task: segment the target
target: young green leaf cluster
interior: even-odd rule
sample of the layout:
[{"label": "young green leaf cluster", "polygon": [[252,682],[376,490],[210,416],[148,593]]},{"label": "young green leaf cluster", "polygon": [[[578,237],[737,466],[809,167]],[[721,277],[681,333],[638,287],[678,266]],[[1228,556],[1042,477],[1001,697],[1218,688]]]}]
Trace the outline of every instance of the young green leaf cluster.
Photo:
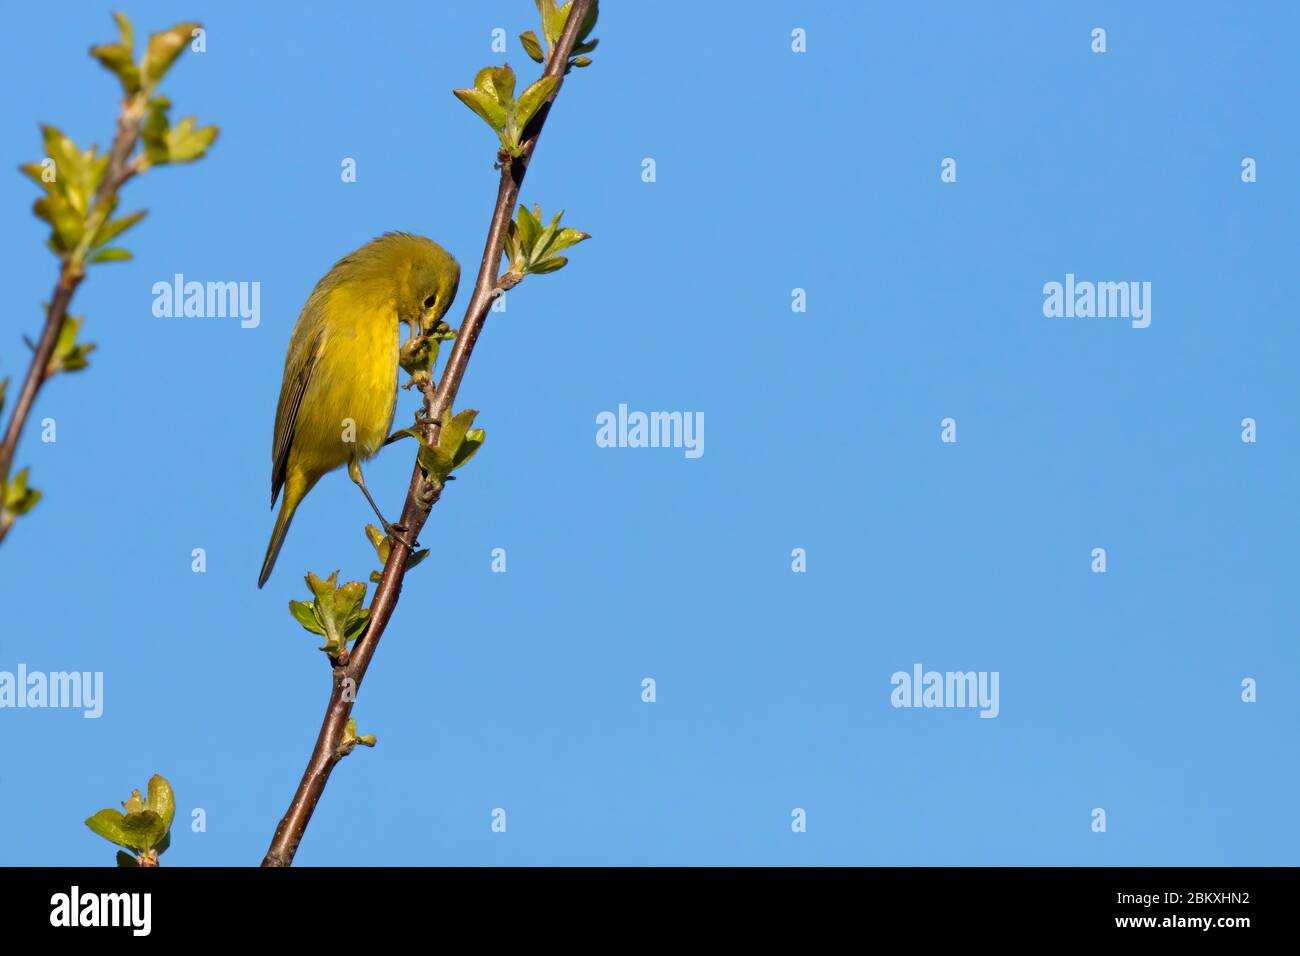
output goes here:
[{"label": "young green leaf cluster", "polygon": [[[145,217],[143,210],[112,220],[119,199],[115,188],[100,196],[110,157],[93,146],[83,151],[59,129],[49,124],[42,126],[45,161],[19,167],[46,192],[32,207],[37,216],[51,225],[50,249],[77,264],[130,260],[129,251],[108,244]],[[114,13],[121,37],[118,42],[93,47],[90,51],[122,84],[126,114],[145,117],[138,134],[144,145],[143,153],[135,158],[130,172],[137,173],[155,165],[193,161],[203,156],[218,134],[216,126],[200,128],[192,115],[173,128],[166,117],[171,104],[166,97],[154,95],[156,88],[190,41],[197,24],[183,23],[151,36],[141,61],[135,62],[133,28],[125,14]]]},{"label": "young green leaf cluster", "polygon": [[159,96],[149,100],[147,116],[143,129],[144,160],[141,164],[143,168],[153,165],[157,165],[193,162],[203,156],[216,138],[218,130],[215,126],[199,127],[195,115],[184,117],[175,127],[171,126],[168,116],[172,103],[167,97]]},{"label": "young green leaf cluster", "polygon": [[529,86],[516,101],[514,94],[516,82],[514,71],[506,64],[500,67],[487,67],[479,71],[471,89],[457,89],[452,92],[483,119],[498,134],[503,151],[511,157],[518,157],[522,151],[522,133],[528,123],[555,89],[559,82],[557,77],[542,77]]},{"label": "young green leaf cluster", "polygon": [[325,580],[308,571],[305,580],[313,595],[312,601],[288,601],[289,612],[307,632],[326,637],[321,650],[332,658],[337,658],[343,654],[348,644],[363,633],[369,617],[369,610],[362,606],[365,598],[366,586],[363,582],[350,582],[338,586],[338,569]]},{"label": "young green leaf cluster", "polygon": [[[105,216],[94,232],[88,235],[88,220],[96,193],[107,169],[109,155],[98,153],[97,146],[83,152],[56,127],[45,123],[41,128],[46,157],[42,162],[23,164],[19,169],[43,188],[46,194],[33,203],[33,213],[51,226],[51,233],[46,243],[57,256],[72,256],[79,248],[84,253],[100,250],[110,259],[125,250],[102,249],[111,240],[144,217],[142,212],[114,221]],[[97,253],[90,261],[107,261]]]},{"label": "young green leaf cluster", "polygon": [[[28,479],[29,469],[24,468],[8,479],[0,477],[0,533],[6,531],[16,518],[26,514],[32,510],[42,497],[42,493],[37,489],[28,487]],[[0,389],[0,399],[4,394]]]},{"label": "young green leaf cluster", "polygon": [[505,252],[510,264],[504,280],[506,285],[513,285],[528,274],[543,274],[555,271],[566,265],[568,260],[559,253],[591,237],[587,233],[571,228],[558,228],[564,211],[557,212],[546,227],[541,226],[541,207],[535,204],[531,212],[521,203],[514,220],[510,222],[505,241]]},{"label": "young green leaf cluster", "polygon": [[471,459],[485,441],[485,430],[481,428],[476,429],[471,427],[478,412],[472,409],[467,409],[452,416],[449,411],[445,416],[439,433],[437,445],[432,447],[422,441],[417,459],[421,467],[431,479],[437,482],[446,482],[453,470],[459,469]]},{"label": "young green leaf cluster", "polygon": [[[542,30],[545,41],[545,51],[533,30],[520,35],[520,41],[527,55],[537,63],[543,63],[557,44],[567,22],[572,6],[571,0],[558,8],[555,0],[536,0],[542,22]],[[572,67],[585,68],[593,62],[590,57],[583,55],[592,52],[598,44],[599,40],[587,40],[598,19],[598,2],[593,2],[577,36],[577,41],[565,70],[566,75]]]},{"label": "young green leaf cluster", "polygon": [[418,420],[415,426],[399,430],[389,437],[387,443],[409,437],[415,438],[421,445],[417,460],[430,479],[439,485],[449,479],[451,472],[463,466],[478,450],[485,440],[485,430],[481,428],[475,429],[471,427],[478,410],[467,409],[453,415],[447,415],[440,431],[437,446],[431,446],[426,443],[423,430]]},{"label": "young green leaf cluster", "polygon": [[102,809],[84,821],[86,826],[98,835],[134,853],[117,852],[118,866],[158,866],[158,858],[170,846],[170,830],[175,814],[175,798],[169,782],[162,776],[155,774],[147,783],[147,799],[141,799],[139,790],[133,790],[130,798],[122,803],[125,812],[109,808]]},{"label": "young green leaf cluster", "polygon": [[79,316],[65,315],[57,337],[54,349],[45,371],[46,378],[58,373],[79,371],[89,366],[87,357],[97,346],[93,343],[78,343],[77,334],[85,318]]},{"label": "young green leaf cluster", "polygon": [[377,738],[374,734],[359,736],[357,732],[357,724],[355,719],[349,718],[345,725],[341,740],[338,747],[338,753],[340,757],[348,755],[358,745],[374,748],[377,743]]},{"label": "young green leaf cluster", "polygon": [[[558,76],[543,76],[527,87],[519,97],[515,98],[516,77],[509,64],[498,67],[486,67],[477,73],[472,89],[453,89],[454,94],[484,120],[498,134],[503,154],[511,159],[520,157],[523,149],[523,135],[530,121],[551,97],[560,83]],[[558,8],[554,0],[536,0],[546,44],[545,54],[535,34],[530,30],[519,36],[525,51],[534,62],[543,63],[560,38],[572,7],[572,0]],[[595,49],[599,41],[586,39],[596,24],[599,4],[593,2],[579,31],[574,53],[584,54]],[[576,56],[569,60],[564,73],[573,67],[586,67],[592,62],[588,56]]]}]

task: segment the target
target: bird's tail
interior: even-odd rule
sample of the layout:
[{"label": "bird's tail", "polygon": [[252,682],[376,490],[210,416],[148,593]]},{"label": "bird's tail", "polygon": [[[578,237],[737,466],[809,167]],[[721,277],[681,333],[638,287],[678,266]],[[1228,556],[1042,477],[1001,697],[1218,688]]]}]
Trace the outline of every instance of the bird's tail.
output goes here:
[{"label": "bird's tail", "polygon": [[293,489],[287,488],[279,510],[267,548],[258,581],[258,588],[262,588],[271,575],[273,568],[302,495],[291,493]]}]

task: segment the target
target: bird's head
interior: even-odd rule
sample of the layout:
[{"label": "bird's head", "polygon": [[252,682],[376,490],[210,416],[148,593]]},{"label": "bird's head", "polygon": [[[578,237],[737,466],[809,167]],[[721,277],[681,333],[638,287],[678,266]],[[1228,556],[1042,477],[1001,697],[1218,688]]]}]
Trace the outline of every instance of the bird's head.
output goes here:
[{"label": "bird's head", "polygon": [[460,279],[460,268],[456,259],[437,244],[429,240],[423,240],[426,247],[413,260],[410,285],[411,295],[410,309],[421,329],[428,331],[435,327],[443,318],[455,299]]},{"label": "bird's head", "polygon": [[376,239],[349,257],[357,261],[359,273],[366,275],[366,281],[387,285],[391,291],[398,321],[409,325],[413,335],[432,330],[444,317],[456,296],[460,277],[460,268],[456,259],[438,244],[424,237],[407,233],[391,232]]}]

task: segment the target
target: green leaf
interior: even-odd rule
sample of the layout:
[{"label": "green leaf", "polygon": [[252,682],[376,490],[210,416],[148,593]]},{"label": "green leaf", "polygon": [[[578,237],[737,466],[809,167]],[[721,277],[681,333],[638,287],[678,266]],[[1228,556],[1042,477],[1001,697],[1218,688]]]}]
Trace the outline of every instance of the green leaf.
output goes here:
[{"label": "green leaf", "polygon": [[552,241],[558,232],[559,222],[563,215],[563,209],[555,214],[550,222],[537,238],[530,252],[530,260],[535,261],[544,257],[548,251]]},{"label": "green leaf", "polygon": [[446,459],[435,449],[422,444],[417,454],[417,462],[424,472],[434,479],[444,481],[452,469],[452,462]]},{"label": "green leaf", "polygon": [[151,810],[145,810],[137,813],[127,813],[121,822],[120,827],[125,839],[124,845],[142,852],[152,848],[160,842],[166,834],[167,828],[159,814]]},{"label": "green leaf", "polygon": [[543,274],[562,268],[568,260],[556,254],[590,238],[589,234],[576,229],[559,227],[563,211],[557,212],[544,229],[541,225],[541,209],[536,205],[530,210],[521,204],[511,229],[507,232],[506,247],[510,262],[510,271],[518,278],[528,274]]},{"label": "green leaf", "polygon": [[219,130],[216,126],[198,127],[196,117],[190,115],[172,128],[167,114],[171,106],[169,98],[158,96],[149,101],[142,133],[145,155],[151,164],[181,163],[194,161],[203,156],[218,136]]},{"label": "green leaf", "polygon": [[141,63],[141,69],[145,82],[152,87],[158,83],[185,49],[192,39],[193,31],[200,26],[196,23],[180,23],[165,31],[151,35],[145,54]]},{"label": "green leaf", "polygon": [[138,858],[124,851],[119,850],[116,855],[116,862],[118,867],[139,867]]},{"label": "green leaf", "polygon": [[167,143],[168,163],[185,163],[194,161],[202,157],[217,137],[219,130],[214,126],[197,128],[197,117],[187,116],[167,134]]},{"label": "green leaf", "polygon": [[344,753],[349,753],[357,744],[373,748],[378,741],[375,735],[358,736],[356,720],[351,718],[346,722],[339,748]]},{"label": "green leaf", "polygon": [[556,271],[566,265],[568,260],[564,257],[556,256],[558,257],[549,258],[529,266],[529,272],[533,274],[545,274]]},{"label": "green leaf", "polygon": [[77,343],[76,337],[84,321],[82,317],[66,315],[57,336],[54,350],[46,369],[46,377],[51,376],[61,371],[70,372],[83,369],[88,366],[87,356],[96,347],[89,343]]},{"label": "green leaf", "polygon": [[162,775],[156,774],[148,781],[147,791],[148,807],[162,818],[165,830],[169,830],[175,815],[175,800],[173,791],[168,781]]},{"label": "green leaf", "polygon": [[571,61],[571,65],[580,68],[585,68],[591,65],[592,61],[591,58],[584,56],[580,56],[575,58]]},{"label": "green leaf", "polygon": [[345,640],[352,641],[360,637],[364,631],[369,619],[369,609],[361,609],[355,616],[348,619],[344,629]]},{"label": "green leaf", "polygon": [[[515,98],[515,70],[510,69],[510,64],[503,64],[491,71],[491,85],[498,102],[506,108]],[[477,78],[473,85],[478,86]]]},{"label": "green leaf", "polygon": [[467,409],[456,414],[449,421],[444,414],[444,423],[439,435],[438,448],[447,454],[448,459],[454,461],[454,456],[463,442],[477,415],[477,410]]},{"label": "green leaf", "polygon": [[84,233],[84,220],[70,205],[64,197],[57,193],[51,193],[33,203],[33,213],[52,226],[52,240],[56,248],[61,251],[70,251],[78,245]]},{"label": "green leaf", "polygon": [[481,447],[485,439],[485,429],[472,429],[466,432],[464,439],[455,453],[453,460],[453,468],[457,469],[464,465]]},{"label": "green leaf", "polygon": [[96,248],[106,245],[119,235],[139,222],[147,215],[147,210],[141,210],[116,219],[107,221],[99,229],[92,240],[91,247]]},{"label": "green leaf", "polygon": [[543,33],[548,41],[548,50],[553,47],[563,30],[563,21],[557,9],[555,0],[535,0],[541,17]]},{"label": "green leaf", "polygon": [[[599,0],[593,0],[589,8],[586,16],[580,27],[576,38],[579,44],[583,44],[593,30],[597,23],[599,12]],[[592,41],[590,45],[593,49],[596,41]]]},{"label": "green leaf", "polygon": [[370,574],[370,580],[376,584],[382,579],[382,569],[386,566],[391,550],[391,541],[387,535],[376,526],[368,524],[365,527],[365,534],[375,550],[380,568]]},{"label": "green leaf", "polygon": [[506,234],[504,238],[504,252],[508,261],[512,264],[523,260],[523,251],[519,235],[519,229],[516,221],[512,220],[507,223]]},{"label": "green leaf", "polygon": [[514,72],[507,63],[499,67],[489,67],[482,70],[475,77],[475,87],[493,96],[502,107],[508,109],[509,105],[514,99],[514,94],[516,79]]},{"label": "green leaf", "polygon": [[522,203],[518,211],[516,219],[518,225],[520,241],[526,253],[532,249],[541,231],[539,212],[535,214],[527,209]]},{"label": "green leaf", "polygon": [[506,111],[496,100],[493,96],[479,89],[454,89],[453,94],[468,106],[495,130],[499,132],[504,129],[507,121]]},{"label": "green leaf", "polygon": [[61,180],[77,179],[83,164],[83,156],[74,143],[56,127],[43,123],[41,127],[44,148],[47,155],[55,161],[56,174]]},{"label": "green leaf", "polygon": [[120,846],[129,846],[127,834],[123,827],[125,816],[121,811],[110,809],[103,809],[84,821],[86,826],[98,835]]},{"label": "green leaf", "polygon": [[495,67],[489,66],[481,69],[476,73],[473,85],[474,89],[488,96],[495,102],[500,103],[500,99],[497,95],[494,80]]},{"label": "green leaf", "polygon": [[[350,582],[341,586],[337,585],[338,573],[337,569],[325,580],[309,572],[306,577],[307,584],[316,597],[310,606],[326,640],[322,650],[335,657],[342,652],[347,643],[360,635],[369,616],[369,611],[361,607],[367,587],[363,582]],[[291,601],[290,612],[309,630],[315,630],[304,622]]]},{"label": "green leaf", "polygon": [[375,550],[379,561],[381,565],[386,564],[391,548],[391,543],[388,537],[376,526],[367,523],[365,527],[365,533],[372,546]]},{"label": "green leaf", "polygon": [[523,93],[515,107],[515,120],[518,130],[522,132],[545,101],[551,96],[559,82],[559,78],[554,76],[547,76],[539,79],[529,86]]},{"label": "green leaf", "polygon": [[471,429],[477,410],[467,409],[453,416],[445,411],[443,415],[443,424],[439,434],[438,445],[435,449],[423,444],[417,457],[418,464],[431,476],[442,482],[454,470],[460,467],[475,454],[485,439],[484,429]]},{"label": "green leaf", "polygon": [[165,97],[158,97],[149,101],[141,135],[146,159],[153,165],[168,163],[168,150],[167,135],[170,129],[170,122],[167,114],[171,106],[170,100]]},{"label": "green leaf", "polygon": [[[568,1],[552,16],[552,24],[554,29],[553,42],[557,42],[563,32],[572,9],[572,0]],[[584,21],[580,26],[576,39],[580,43],[585,40],[594,28],[598,15],[598,0],[593,0]]]},{"label": "green leaf", "polygon": [[115,11],[111,14],[119,30],[121,44],[133,57],[134,53],[134,43],[133,28],[130,20],[125,13]]},{"label": "green leaf", "polygon": [[[27,175],[43,189],[49,192],[57,189],[57,182],[47,182],[44,176],[46,167],[40,163],[27,163],[19,166],[20,171]],[[55,173],[57,178],[57,167]]]},{"label": "green leaf", "polygon": [[546,251],[553,254],[560,252],[590,238],[589,234],[576,229],[566,228],[556,231]]},{"label": "green leaf", "polygon": [[5,399],[9,378],[5,377],[4,379],[0,379],[0,413],[2,413],[5,405]]},{"label": "green leaf", "polygon": [[129,48],[119,43],[112,43],[91,47],[90,52],[102,65],[119,79],[125,93],[129,95],[136,94],[141,88],[139,69],[134,62],[133,54]]},{"label": "green leaf", "polygon": [[296,601],[290,600],[288,604],[290,613],[298,623],[310,632],[319,635],[324,635],[325,631],[317,619],[314,610],[314,603],[306,601]]},{"label": "green leaf", "polygon": [[89,366],[86,357],[96,347],[92,344],[78,346],[68,355],[61,359],[61,371],[68,372],[76,372]]},{"label": "green leaf", "polygon": [[133,258],[131,253],[127,250],[119,248],[108,248],[101,250],[93,255],[89,260],[90,263],[98,263],[120,261],[127,261]]},{"label": "green leaf", "polygon": [[7,481],[0,481],[0,505],[6,511],[13,515],[20,516],[30,512],[41,499],[42,495],[40,491],[27,487],[29,469],[24,468]]},{"label": "green leaf", "polygon": [[534,32],[530,30],[520,35],[519,39],[527,55],[533,60],[538,63],[543,63],[545,59],[545,54],[539,41]]}]

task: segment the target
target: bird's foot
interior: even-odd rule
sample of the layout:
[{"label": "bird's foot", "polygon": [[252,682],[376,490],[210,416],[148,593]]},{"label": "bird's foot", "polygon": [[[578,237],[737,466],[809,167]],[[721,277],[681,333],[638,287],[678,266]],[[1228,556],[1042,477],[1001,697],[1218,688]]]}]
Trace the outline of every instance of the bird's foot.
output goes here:
[{"label": "bird's foot", "polygon": [[385,534],[392,539],[400,542],[407,547],[408,550],[414,552],[419,546],[418,540],[413,542],[408,540],[405,535],[407,528],[401,524],[396,524],[385,521],[384,526]]},{"label": "bird's foot", "polygon": [[417,409],[415,416],[416,426],[420,428],[424,428],[431,424],[438,425],[441,429],[442,423],[441,417],[433,418],[426,415],[422,409]]}]

